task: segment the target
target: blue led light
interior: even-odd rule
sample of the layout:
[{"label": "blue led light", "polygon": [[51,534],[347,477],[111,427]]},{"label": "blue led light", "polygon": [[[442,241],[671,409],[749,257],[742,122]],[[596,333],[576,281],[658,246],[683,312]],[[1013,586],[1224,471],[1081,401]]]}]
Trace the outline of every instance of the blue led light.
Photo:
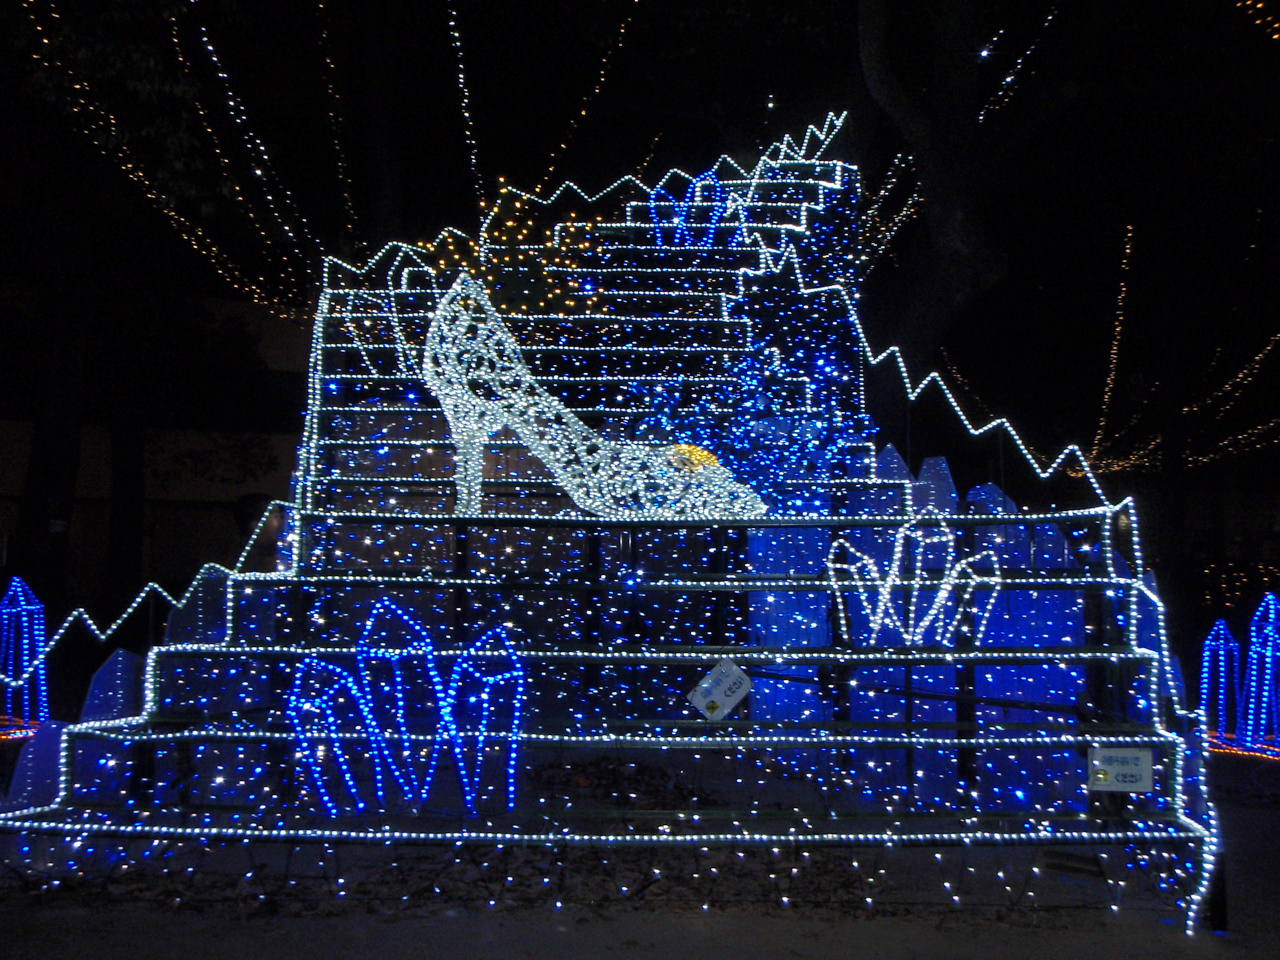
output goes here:
[{"label": "blue led light", "polygon": [[21,577],[13,577],[0,603],[0,678],[3,682],[4,704],[3,732],[7,735],[30,732],[33,726],[49,719],[46,662],[48,648],[44,606]]},{"label": "blue led light", "polygon": [[1280,748],[1280,601],[1275,593],[1267,593],[1250,621],[1250,640],[1247,658],[1242,709],[1237,739],[1241,745],[1254,747],[1268,744]]},{"label": "blue led light", "polygon": [[1241,652],[1239,644],[1233,637],[1225,620],[1220,619],[1214,625],[1204,644],[1202,655],[1201,686],[1201,704],[1210,730],[1221,735],[1234,735],[1241,699]]},{"label": "blue led light", "polygon": [[[693,179],[688,185],[683,198],[679,201],[663,187],[656,187],[649,195],[649,208],[655,242],[660,246],[664,244],[675,247],[711,247],[717,239],[717,230],[726,216],[731,196],[714,171],[707,171]],[[735,245],[741,233],[736,231],[730,238],[729,245]]]},{"label": "blue led light", "polygon": [[455,767],[465,811],[475,816],[481,798],[492,791],[486,777],[486,753],[495,749],[489,741],[496,736],[507,760],[502,766],[503,806],[514,809],[521,704],[524,696],[524,669],[504,627],[491,629],[453,660],[447,681],[428,630],[411,615],[387,599],[375,605],[358,640],[355,669],[345,669],[320,656],[307,656],[296,671],[287,710],[315,791],[329,816],[392,809],[396,798],[415,809],[438,798],[437,776],[446,760]]}]

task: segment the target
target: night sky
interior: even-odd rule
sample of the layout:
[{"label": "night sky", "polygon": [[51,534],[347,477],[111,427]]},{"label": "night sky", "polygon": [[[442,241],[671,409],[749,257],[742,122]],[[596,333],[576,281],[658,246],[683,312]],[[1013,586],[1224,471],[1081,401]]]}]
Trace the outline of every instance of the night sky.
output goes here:
[{"label": "night sky", "polygon": [[[1114,337],[1118,294],[1126,286],[1107,426],[1097,458],[1109,496],[1136,494],[1180,650],[1188,651],[1231,600],[1244,612],[1280,583],[1280,500],[1277,496],[1276,355],[1257,356],[1280,330],[1280,149],[1276,141],[1280,42],[1231,1],[1165,2],[744,2],[489,0],[457,4],[480,180],[490,194],[499,176],[521,187],[541,182],[556,144],[567,142],[555,173],[595,190],[628,173],[707,169],[722,152],[746,162],[767,142],[841,109],[851,113],[833,155],[861,164],[868,184],[878,185],[895,153],[911,153],[927,204],[863,284],[862,319],[874,349],[901,344],[913,371],[942,370],[975,418],[1007,415],[1041,454],[1095,442]],[[6,295],[0,418],[23,425],[9,457],[23,460],[7,508],[6,572],[30,577],[57,612],[88,602],[108,615],[152,575],[177,588],[195,569],[158,568],[136,546],[150,497],[145,480],[148,431],[175,427],[233,437],[297,433],[304,402],[305,329],[323,252],[358,260],[389,240],[427,240],[448,224],[474,230],[477,206],[446,4],[417,2],[169,3],[116,0],[111,4],[5,5],[2,287]],[[74,439],[91,424],[109,436],[109,519],[95,531],[75,530],[77,476],[87,467]],[[265,482],[249,439],[243,483],[226,508],[251,520],[262,499],[288,495]],[[113,560],[95,584],[70,579],[68,553],[89,537],[102,541]],[[918,461],[946,431],[925,407],[912,414],[910,456]],[[984,481],[988,462],[952,458],[960,484]],[[296,344],[294,364],[268,363],[272,343]],[[901,442],[902,418],[885,407],[886,436]],[[310,235],[292,241],[279,227],[306,219]],[[1224,591],[1220,572],[1229,562],[1240,576]],[[603,88],[589,96],[612,48]]]}]

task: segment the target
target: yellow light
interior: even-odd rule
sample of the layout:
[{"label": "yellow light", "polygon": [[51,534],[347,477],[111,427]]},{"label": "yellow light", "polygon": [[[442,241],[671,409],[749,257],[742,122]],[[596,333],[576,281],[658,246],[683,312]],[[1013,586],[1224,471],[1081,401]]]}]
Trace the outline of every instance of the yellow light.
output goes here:
[{"label": "yellow light", "polygon": [[720,465],[716,455],[705,449],[695,444],[674,444],[671,449],[670,458],[673,465],[688,472],[696,473],[707,467]]}]

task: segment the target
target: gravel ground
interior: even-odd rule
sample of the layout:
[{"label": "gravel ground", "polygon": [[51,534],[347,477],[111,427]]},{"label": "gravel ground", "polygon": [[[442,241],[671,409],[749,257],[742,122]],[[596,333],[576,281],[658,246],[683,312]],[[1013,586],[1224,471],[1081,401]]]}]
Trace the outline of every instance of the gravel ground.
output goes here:
[{"label": "gravel ground", "polygon": [[1276,956],[1279,944],[1273,932],[1269,943],[1245,933],[1187,938],[1170,918],[1134,911],[1036,915],[994,920],[988,915],[960,912],[943,916],[878,916],[863,919],[830,912],[724,909],[703,914],[688,911],[613,909],[603,913],[580,908],[477,911],[440,907],[420,916],[347,913],[337,916],[243,917],[132,906],[48,906],[33,910],[19,902],[8,902],[0,912],[5,955],[13,960],[59,957],[181,958],[268,957],[278,960],[354,957],[478,960],[482,958],[568,960],[622,957],[727,956],[738,958],[824,958],[828,957],[923,958],[1016,958],[1147,957]]},{"label": "gravel ground", "polygon": [[366,906],[321,899],[294,916],[289,909],[262,910],[246,900],[201,907],[79,892],[35,896],[11,887],[0,893],[0,958],[19,960],[69,957],[195,960],[230,957],[312,960],[330,957],[416,958],[420,960],[517,960],[591,960],[620,957],[777,958],[871,957],[892,960],[915,958],[1078,960],[1083,957],[1280,957],[1280,765],[1231,760],[1219,763],[1214,778],[1221,796],[1230,930],[1224,935],[1185,936],[1173,914],[1131,906],[1114,914],[1104,909],[1014,910],[883,907],[873,915],[829,907],[727,906],[704,911],[682,904],[538,907],[464,908],[438,902],[396,912],[373,912]]}]

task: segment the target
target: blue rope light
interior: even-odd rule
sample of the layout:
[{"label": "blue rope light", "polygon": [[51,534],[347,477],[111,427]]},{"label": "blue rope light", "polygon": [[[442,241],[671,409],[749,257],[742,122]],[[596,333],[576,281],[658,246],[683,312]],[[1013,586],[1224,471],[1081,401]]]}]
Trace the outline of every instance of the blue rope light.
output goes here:
[{"label": "blue rope light", "polygon": [[[355,670],[344,669],[321,656],[307,656],[296,671],[287,710],[316,793],[329,816],[394,809],[393,789],[398,789],[398,798],[413,808],[439,798],[437,775],[447,755],[454,763],[466,812],[476,816],[480,800],[488,794],[486,754],[497,735],[506,759],[501,765],[502,805],[512,810],[516,803],[517,746],[525,676],[517,651],[502,626],[487,632],[454,659],[446,681],[428,630],[416,618],[385,598],[376,604],[358,641]],[[430,750],[420,748],[420,737],[429,739]]]},{"label": "blue rope light", "polygon": [[[654,188],[649,195],[649,207],[656,244],[677,247],[711,247],[717,239],[717,231],[729,210],[731,195],[714,171],[707,171],[693,179],[687,187],[683,198],[679,201],[662,186]],[[741,230],[729,236],[727,245],[732,246],[740,242]]]},{"label": "blue rope light", "polygon": [[1239,644],[1232,635],[1225,620],[1220,619],[1214,625],[1205,641],[1202,653],[1201,688],[1201,704],[1210,730],[1221,735],[1233,734],[1241,700],[1241,650]]},{"label": "blue rope light", "polygon": [[1201,682],[1201,705],[1209,727],[1211,748],[1231,752],[1245,752],[1260,757],[1280,759],[1280,601],[1275,593],[1267,593],[1250,620],[1247,652],[1234,639],[1225,620],[1217,621],[1206,639],[1202,651]]},{"label": "blue rope light", "polygon": [[44,606],[21,577],[13,577],[0,603],[0,672],[4,681],[4,725],[0,732],[4,736],[24,735],[34,731],[33,725],[45,722],[49,719],[46,663],[47,642]]}]

